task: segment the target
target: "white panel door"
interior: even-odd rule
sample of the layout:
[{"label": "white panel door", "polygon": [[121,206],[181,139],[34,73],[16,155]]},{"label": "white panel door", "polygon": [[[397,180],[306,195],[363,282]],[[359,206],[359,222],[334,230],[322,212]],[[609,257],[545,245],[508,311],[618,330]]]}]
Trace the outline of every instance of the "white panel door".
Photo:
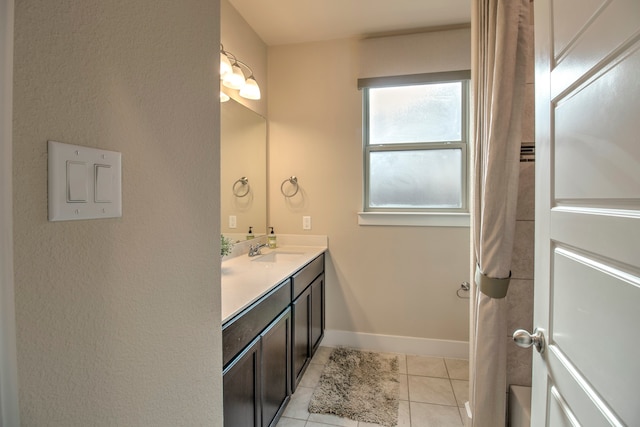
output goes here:
[{"label": "white panel door", "polygon": [[640,0],[535,0],[536,68],[536,229],[534,325],[545,334],[546,346],[541,354],[535,353],[533,365],[532,426],[640,426],[640,341],[637,337],[640,326]]}]

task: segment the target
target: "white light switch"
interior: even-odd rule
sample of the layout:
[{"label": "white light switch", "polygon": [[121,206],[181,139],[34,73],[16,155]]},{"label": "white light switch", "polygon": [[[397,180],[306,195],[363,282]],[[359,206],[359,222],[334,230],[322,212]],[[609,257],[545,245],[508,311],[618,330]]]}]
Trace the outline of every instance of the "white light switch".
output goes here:
[{"label": "white light switch", "polygon": [[122,217],[121,189],[122,185],[121,160],[121,153],[82,146],[66,144],[54,141],[48,141],[48,197],[49,221],[55,221]]},{"label": "white light switch", "polygon": [[95,202],[100,203],[108,203],[112,201],[113,193],[113,168],[109,165],[103,165],[94,165],[95,173]]},{"label": "white light switch", "polygon": [[67,161],[66,164],[67,188],[67,202],[71,202],[78,203],[87,201],[88,187],[87,182],[88,180],[86,163],[78,161]]},{"label": "white light switch", "polygon": [[230,215],[229,218],[229,228],[233,229],[237,228],[237,217],[234,215]]},{"label": "white light switch", "polygon": [[311,217],[309,216],[303,216],[303,222],[302,220],[304,230],[310,230],[311,228]]}]

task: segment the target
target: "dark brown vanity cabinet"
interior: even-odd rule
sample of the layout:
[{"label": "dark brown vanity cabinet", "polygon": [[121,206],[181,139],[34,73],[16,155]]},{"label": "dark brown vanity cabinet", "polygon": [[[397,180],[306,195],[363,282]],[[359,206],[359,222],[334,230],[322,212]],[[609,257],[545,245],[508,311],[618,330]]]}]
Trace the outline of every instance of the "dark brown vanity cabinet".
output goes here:
[{"label": "dark brown vanity cabinet", "polygon": [[223,402],[224,426],[236,426],[259,427],[261,422],[260,403],[260,338],[256,338],[223,372]]},{"label": "dark brown vanity cabinet", "polygon": [[291,281],[287,280],[233,319],[223,325],[223,389],[224,425],[228,427],[244,426],[251,427],[265,427],[274,426],[289,400],[291,395],[291,312],[290,305]]},{"label": "dark brown vanity cabinet", "polygon": [[293,276],[292,314],[293,318],[293,343],[292,352],[293,367],[292,390],[295,390],[320,343],[324,334],[325,320],[325,304],[324,255],[321,255]]},{"label": "dark brown vanity cabinet", "polygon": [[324,273],[312,283],[311,288],[312,292],[311,299],[312,306],[311,319],[311,342],[312,352],[311,357],[315,353],[320,344],[321,341],[324,336],[325,324],[325,286]]},{"label": "dark brown vanity cabinet", "polygon": [[293,391],[323,336],[324,324],[324,255],[320,255],[288,279],[273,289],[249,307],[223,325],[223,387],[224,427],[272,427],[276,425],[290,398]]},{"label": "dark brown vanity cabinet", "polygon": [[224,402],[224,414],[225,426],[275,426],[291,395],[290,383],[291,311],[288,307],[284,312],[265,329],[223,372]]},{"label": "dark brown vanity cabinet", "polygon": [[292,394],[290,381],[291,375],[291,314],[292,309],[288,308],[281,316],[273,322],[271,326],[261,334],[262,400],[262,427],[275,426]]}]

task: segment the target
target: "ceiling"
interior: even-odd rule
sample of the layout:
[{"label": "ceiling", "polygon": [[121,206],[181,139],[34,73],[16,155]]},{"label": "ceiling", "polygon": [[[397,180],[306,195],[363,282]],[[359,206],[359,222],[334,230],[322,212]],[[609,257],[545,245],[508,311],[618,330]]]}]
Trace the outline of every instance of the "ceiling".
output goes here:
[{"label": "ceiling", "polygon": [[471,0],[228,0],[262,39],[269,46],[384,34],[403,33],[423,30],[427,28],[470,23]]}]

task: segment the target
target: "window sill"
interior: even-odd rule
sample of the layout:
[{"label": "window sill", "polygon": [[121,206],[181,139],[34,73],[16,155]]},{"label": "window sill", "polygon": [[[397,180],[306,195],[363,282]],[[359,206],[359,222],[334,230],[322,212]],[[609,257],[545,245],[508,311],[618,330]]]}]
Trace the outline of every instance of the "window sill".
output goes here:
[{"label": "window sill", "polygon": [[448,213],[444,212],[440,213],[412,212],[358,212],[358,224],[364,226],[414,226],[437,227],[470,227],[470,213]]}]

